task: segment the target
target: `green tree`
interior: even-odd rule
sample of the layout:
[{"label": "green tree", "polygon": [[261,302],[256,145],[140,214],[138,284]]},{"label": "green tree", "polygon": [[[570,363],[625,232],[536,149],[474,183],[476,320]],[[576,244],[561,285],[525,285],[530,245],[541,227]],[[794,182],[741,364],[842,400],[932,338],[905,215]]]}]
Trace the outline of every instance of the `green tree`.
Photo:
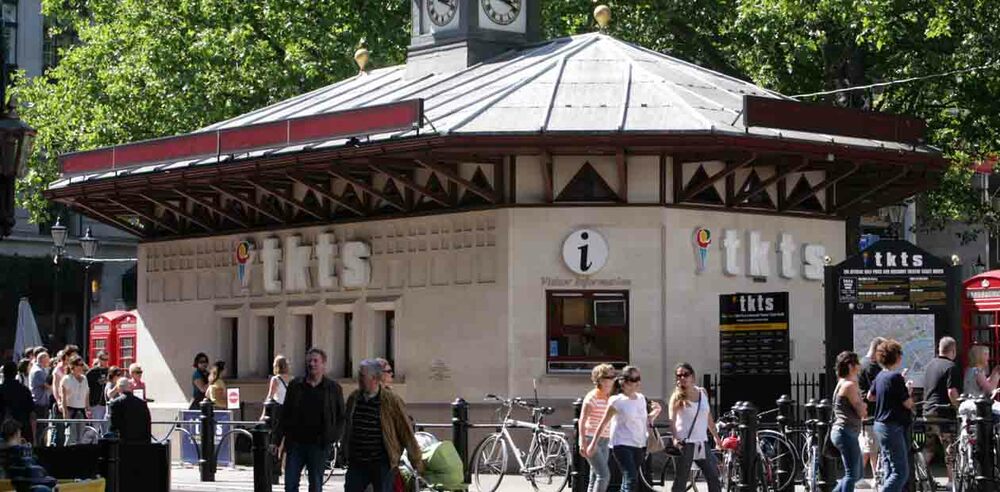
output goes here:
[{"label": "green tree", "polygon": [[19,183],[19,202],[31,211],[33,221],[45,220],[48,206],[40,193],[58,174],[55,156],[68,152],[186,132],[337,81],[357,73],[352,53],[361,38],[367,39],[374,65],[390,65],[402,62],[408,42],[409,4],[399,0],[65,0],[43,0],[43,12],[58,27],[76,33],[80,42],[60,53],[60,63],[41,77],[15,80],[19,100],[27,103],[20,116],[39,131],[27,177]]}]

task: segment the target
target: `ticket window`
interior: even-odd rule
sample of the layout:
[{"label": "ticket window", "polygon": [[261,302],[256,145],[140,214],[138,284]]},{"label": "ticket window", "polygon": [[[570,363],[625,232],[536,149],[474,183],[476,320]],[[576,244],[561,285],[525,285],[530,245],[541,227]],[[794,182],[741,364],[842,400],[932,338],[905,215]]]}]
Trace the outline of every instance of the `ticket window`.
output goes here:
[{"label": "ticket window", "polygon": [[618,367],[626,365],[629,359],[629,300],[627,291],[547,291],[547,328],[546,349],[548,372],[589,372],[594,365],[600,363],[610,363]]}]

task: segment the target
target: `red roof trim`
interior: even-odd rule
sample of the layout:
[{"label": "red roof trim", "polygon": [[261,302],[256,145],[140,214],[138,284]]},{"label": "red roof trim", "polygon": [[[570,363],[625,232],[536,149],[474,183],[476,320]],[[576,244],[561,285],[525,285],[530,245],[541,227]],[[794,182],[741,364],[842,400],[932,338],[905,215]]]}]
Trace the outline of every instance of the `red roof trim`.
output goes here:
[{"label": "red roof trim", "polygon": [[744,113],[744,124],[747,128],[757,126],[771,128],[872,139],[876,140],[917,144],[923,142],[927,124],[919,118],[817,104],[810,104],[767,97],[745,95],[743,99]]},{"label": "red roof trim", "polygon": [[368,135],[392,131],[404,131],[419,127],[423,119],[423,99],[414,99],[401,102],[232,128],[181,135],[68,154],[59,157],[63,174],[72,174],[124,168],[141,164],[202,157],[269,147],[344,137]]}]

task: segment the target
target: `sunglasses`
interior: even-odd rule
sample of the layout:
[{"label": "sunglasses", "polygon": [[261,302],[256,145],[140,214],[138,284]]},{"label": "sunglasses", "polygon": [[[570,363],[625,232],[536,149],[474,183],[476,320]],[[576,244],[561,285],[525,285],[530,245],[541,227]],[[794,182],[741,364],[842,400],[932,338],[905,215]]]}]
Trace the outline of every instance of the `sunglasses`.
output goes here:
[{"label": "sunglasses", "polygon": [[143,374],[143,371],[141,370],[136,370],[131,372],[134,374]]},{"label": "sunglasses", "polygon": [[624,377],[622,381],[632,383],[637,383],[641,381],[641,376],[636,376],[638,377]]},{"label": "sunglasses", "polygon": [[676,373],[675,377],[678,379],[685,378],[690,376],[693,374],[690,372],[679,372],[681,373]]}]

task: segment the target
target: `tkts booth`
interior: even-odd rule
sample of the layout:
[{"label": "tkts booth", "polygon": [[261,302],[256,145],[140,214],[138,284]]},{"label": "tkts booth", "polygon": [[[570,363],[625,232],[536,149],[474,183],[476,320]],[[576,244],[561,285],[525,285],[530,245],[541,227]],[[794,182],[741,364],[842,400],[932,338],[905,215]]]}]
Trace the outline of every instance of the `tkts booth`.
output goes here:
[{"label": "tkts booth", "polygon": [[[907,118],[802,104],[762,88],[596,32],[539,43],[539,1],[463,1],[414,3],[412,44],[407,64],[372,71],[189,134],[62,156],[64,178],[50,185],[48,198],[140,236],[137,353],[159,402],[183,403],[189,395],[192,357],[201,350],[226,361],[246,394],[250,380],[263,382],[275,354],[286,354],[297,374],[308,346],[324,348],[332,377],[348,378],[364,357],[385,356],[394,362],[397,390],[411,402],[441,403],[488,393],[527,394],[536,380],[542,398],[574,399],[589,387],[588,370],[599,361],[641,366],[645,393],[661,398],[673,388],[672,365],[688,360],[702,373],[721,371],[721,333],[755,332],[753,343],[730,342],[725,370],[749,374],[823,369],[823,264],[845,258],[845,219],[935,185],[945,165],[938,151],[921,145],[923,122]],[[777,338],[756,332],[783,329]]]}]

